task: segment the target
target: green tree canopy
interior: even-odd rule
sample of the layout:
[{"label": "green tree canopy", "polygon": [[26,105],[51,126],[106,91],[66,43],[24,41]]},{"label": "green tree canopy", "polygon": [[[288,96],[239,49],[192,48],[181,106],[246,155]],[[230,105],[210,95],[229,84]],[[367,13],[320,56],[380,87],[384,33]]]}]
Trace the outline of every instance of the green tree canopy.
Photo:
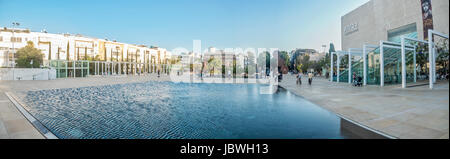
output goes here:
[{"label": "green tree canopy", "polygon": [[284,64],[285,66],[289,68],[290,64],[290,59],[289,55],[287,51],[280,51],[279,54],[280,54],[279,57],[283,59],[285,63]]},{"label": "green tree canopy", "polygon": [[[16,66],[22,68],[39,68],[43,62],[44,54],[43,55],[40,49],[34,48],[33,42],[32,41],[28,41],[26,46],[22,48],[19,49],[16,53],[17,58],[16,61]],[[33,61],[32,63],[30,62]]]},{"label": "green tree canopy", "polygon": [[258,68],[259,67],[269,67],[270,65],[270,60],[271,56],[269,52],[266,51],[262,53],[259,53],[259,55],[257,59]]},{"label": "green tree canopy", "polygon": [[333,43],[330,43],[329,52],[330,55],[332,52],[335,52],[335,48]]}]

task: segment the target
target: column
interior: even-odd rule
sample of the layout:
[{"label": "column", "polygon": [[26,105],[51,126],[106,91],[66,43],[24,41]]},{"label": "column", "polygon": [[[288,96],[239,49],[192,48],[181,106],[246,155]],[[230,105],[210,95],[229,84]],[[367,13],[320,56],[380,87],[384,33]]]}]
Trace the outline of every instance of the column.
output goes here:
[{"label": "column", "polygon": [[367,85],[367,60],[366,53],[367,55],[366,50],[366,45],[364,45],[363,48],[363,85]]},{"label": "column", "polygon": [[352,57],[351,53],[351,49],[349,49],[348,56],[348,68],[349,66],[348,71],[348,83],[351,84],[352,80],[352,62],[351,58],[352,60],[351,56]]},{"label": "column", "polygon": [[84,62],[82,61],[80,61],[81,65],[81,75],[79,76],[84,77],[83,74],[84,76]]},{"label": "column", "polygon": [[337,67],[336,65],[337,69],[337,82],[340,82],[339,77],[340,79],[340,56],[341,55],[337,54]]},{"label": "column", "polygon": [[118,63],[119,68],[118,66],[119,71],[119,75],[123,74],[122,73],[121,62]]},{"label": "column", "polygon": [[417,81],[417,74],[416,59],[416,47],[414,47],[413,56],[413,63],[414,69],[413,67],[414,71],[413,73],[414,75],[414,83],[418,82]]},{"label": "column", "polygon": [[432,89],[433,89],[434,86],[432,85],[434,84],[433,81],[433,68],[432,70],[433,63],[433,59],[432,61],[433,57],[432,58],[433,54],[433,47],[432,34],[431,30],[428,30],[428,39],[429,55],[429,67],[430,65],[429,70],[429,88]]},{"label": "column", "polygon": [[381,40],[380,45],[380,86],[383,87],[384,85],[384,50],[383,43]]},{"label": "column", "polygon": [[437,52],[437,48],[435,47],[433,47],[433,68],[432,66],[433,72],[433,83],[436,83],[437,76],[436,75],[436,62]]},{"label": "column", "polygon": [[97,75],[100,75],[100,70],[101,72],[100,66],[100,62],[97,61]]},{"label": "column", "polygon": [[405,40],[403,36],[401,39],[401,67],[402,83],[402,88],[406,88],[406,65],[405,44]]},{"label": "column", "polygon": [[333,67],[334,69],[333,64],[333,54],[335,54],[330,52],[331,57],[330,58],[330,64],[331,62],[330,67],[330,81],[333,82]]}]

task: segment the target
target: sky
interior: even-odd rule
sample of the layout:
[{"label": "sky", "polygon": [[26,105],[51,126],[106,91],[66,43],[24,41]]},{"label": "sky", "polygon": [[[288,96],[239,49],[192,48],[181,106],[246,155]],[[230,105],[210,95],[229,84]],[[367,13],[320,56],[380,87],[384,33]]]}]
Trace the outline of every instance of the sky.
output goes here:
[{"label": "sky", "polygon": [[370,0],[144,0],[0,0],[0,27],[12,27],[12,22],[20,22],[20,28],[27,28],[33,31],[40,31],[44,29],[50,33],[63,33],[80,34],[91,37],[102,38],[133,44],[141,44],[166,48],[170,50],[175,48],[182,47],[192,51],[193,40],[202,40],[202,50],[212,46],[220,49],[229,48],[278,48],[282,50],[290,51],[296,48],[310,48],[323,51],[322,45],[333,43],[338,51],[341,47],[340,20],[342,16]]}]

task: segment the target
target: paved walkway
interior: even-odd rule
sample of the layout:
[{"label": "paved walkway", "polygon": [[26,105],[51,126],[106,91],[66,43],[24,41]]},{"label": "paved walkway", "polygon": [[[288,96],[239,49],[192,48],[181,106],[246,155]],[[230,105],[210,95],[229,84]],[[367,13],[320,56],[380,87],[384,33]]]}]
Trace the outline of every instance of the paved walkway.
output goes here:
[{"label": "paved walkway", "polygon": [[36,129],[34,127],[17,109],[4,93],[4,92],[0,90],[0,139],[44,139],[44,136]]},{"label": "paved walkway", "polygon": [[291,75],[285,75],[280,85],[292,92],[331,111],[364,125],[395,137],[403,139],[449,139],[449,83],[445,82],[435,85],[436,89],[430,91],[427,85],[403,89],[398,86],[387,86],[382,88],[377,86],[353,87],[345,83],[332,83],[324,79],[314,79],[312,86],[307,85],[307,79],[303,78],[303,86],[296,86],[295,77]]}]

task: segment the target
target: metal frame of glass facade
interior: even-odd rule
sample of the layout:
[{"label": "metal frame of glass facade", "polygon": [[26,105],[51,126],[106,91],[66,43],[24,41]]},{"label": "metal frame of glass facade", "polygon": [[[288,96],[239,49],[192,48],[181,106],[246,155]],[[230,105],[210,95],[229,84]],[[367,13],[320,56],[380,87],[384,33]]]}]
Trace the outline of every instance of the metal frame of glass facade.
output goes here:
[{"label": "metal frame of glass facade", "polygon": [[76,61],[58,60],[50,60],[50,67],[55,68],[56,70],[57,78],[77,77],[87,77],[89,74],[89,61],[83,60]]},{"label": "metal frame of glass facade", "polygon": [[[392,42],[384,41],[380,41],[380,46],[379,50],[380,58],[380,78],[380,86],[384,86],[386,83],[391,84],[400,84],[402,81],[401,74],[406,73],[401,70],[401,43]],[[415,56],[415,46],[410,45],[406,45],[404,49],[409,51],[409,55]],[[413,56],[413,63],[415,63],[415,59]],[[414,69],[415,71],[415,66]]]},{"label": "metal frame of glass facade", "polygon": [[340,66],[341,56],[346,55],[348,55],[348,75],[347,82],[349,83],[353,82],[351,81],[352,77],[352,67],[355,67],[353,66],[352,65],[352,57],[357,56],[363,56],[362,49],[358,48],[350,48],[347,52],[343,51],[332,52],[331,55],[331,64],[330,77],[331,81],[334,81],[334,64],[333,60],[334,56],[332,55],[337,55],[337,75],[336,80],[337,82],[344,81],[340,79]]},{"label": "metal frame of glass facade", "polygon": [[[362,49],[351,48],[347,51],[340,51],[332,52],[330,60],[331,65],[330,74],[330,81],[343,82],[345,81],[339,79],[341,74],[349,76],[346,82],[351,83],[351,75],[355,72],[361,72],[360,68],[361,63],[363,66],[362,73],[364,85],[371,84],[378,84],[382,87],[386,84],[401,84],[402,88],[406,88],[406,83],[411,82],[417,82],[416,53],[416,46],[405,42],[410,41],[422,43],[429,45],[429,65],[430,63],[429,72],[429,77],[430,89],[433,89],[433,85],[436,81],[436,49],[433,42],[433,38],[429,38],[428,41],[420,40],[416,39],[418,33],[413,33],[415,34],[401,35],[400,42],[382,41],[377,45],[364,44]],[[340,70],[341,55],[348,55],[348,68],[341,73]],[[448,36],[433,30],[428,31],[429,37],[433,37],[433,35],[448,39]],[[337,55],[336,68],[337,66],[337,77],[335,81],[334,77],[334,55]],[[363,56],[362,60],[353,64],[352,56]]]},{"label": "metal frame of glass facade", "polygon": [[439,36],[446,39],[449,39],[449,36],[438,32],[430,29],[429,31],[428,29],[428,38],[429,36],[428,42],[429,48],[429,52],[433,52],[434,53],[430,54],[432,56],[429,56],[429,62],[431,65],[429,73],[430,73],[430,77],[432,77],[429,81],[429,85],[430,89],[433,89],[434,85],[434,84],[436,81],[436,59],[435,55],[437,51],[436,50],[435,45],[432,38],[434,35]]}]

